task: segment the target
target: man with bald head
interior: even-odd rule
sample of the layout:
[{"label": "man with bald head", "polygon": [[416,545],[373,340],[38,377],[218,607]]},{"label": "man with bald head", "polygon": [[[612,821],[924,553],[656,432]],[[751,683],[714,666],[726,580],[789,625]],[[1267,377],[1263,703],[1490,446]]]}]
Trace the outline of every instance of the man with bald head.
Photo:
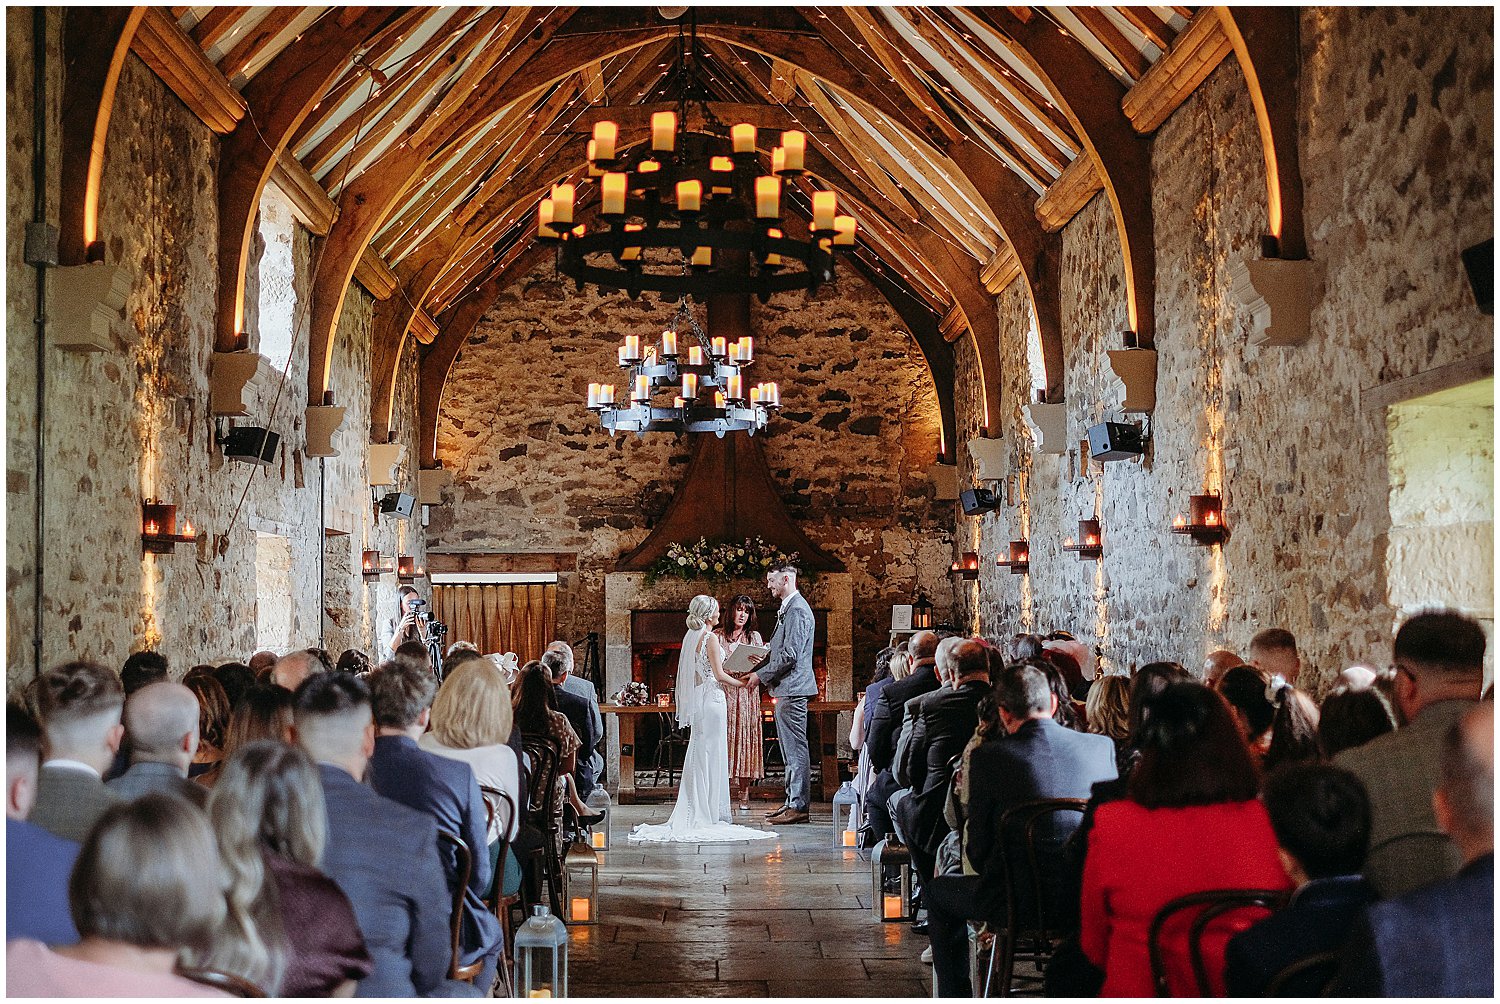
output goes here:
[{"label": "man with bald head", "polygon": [[188,772],[199,744],[199,704],[192,690],[178,683],[158,681],[137,691],[126,700],[123,721],[131,750],[131,765],[123,775],[108,782],[106,786],[126,800],[131,800],[153,792],[165,792],[184,797],[200,807],[206,804],[207,789],[188,780]]},{"label": "man with bald head", "polygon": [[308,677],[325,671],[324,665],[316,655],[305,650],[298,650],[281,657],[274,664],[271,678],[272,682],[294,692]]}]

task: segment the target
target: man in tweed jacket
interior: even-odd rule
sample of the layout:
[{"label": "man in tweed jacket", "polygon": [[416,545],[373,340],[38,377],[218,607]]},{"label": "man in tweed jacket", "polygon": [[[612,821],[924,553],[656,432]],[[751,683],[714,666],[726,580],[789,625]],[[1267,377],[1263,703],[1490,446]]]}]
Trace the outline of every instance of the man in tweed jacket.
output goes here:
[{"label": "man in tweed jacket", "polygon": [[797,589],[797,568],[784,565],[767,573],[767,587],[781,603],[776,627],[769,644],[770,651],[753,674],[776,700],[775,719],[778,739],[786,766],[786,804],[766,817],[769,822],[775,824],[807,823],[810,794],[810,756],[807,739],[807,698],[817,695],[818,689],[812,666],[814,618],[811,608]]}]

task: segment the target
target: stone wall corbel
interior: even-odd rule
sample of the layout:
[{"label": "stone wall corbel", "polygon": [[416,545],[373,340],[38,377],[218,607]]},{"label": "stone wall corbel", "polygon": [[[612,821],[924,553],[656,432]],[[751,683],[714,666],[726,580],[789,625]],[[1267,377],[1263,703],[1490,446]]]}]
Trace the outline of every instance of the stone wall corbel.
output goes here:
[{"label": "stone wall corbel", "polygon": [[936,463],[928,466],[926,470],[928,477],[933,481],[936,492],[935,497],[937,501],[956,501],[959,496],[959,485],[957,465],[953,464]]},{"label": "stone wall corbel", "polygon": [[1121,407],[1126,412],[1153,412],[1156,402],[1156,388],[1157,354],[1155,350],[1140,348],[1108,350],[1109,364],[1114,375],[1124,388],[1124,397]]},{"label": "stone wall corbel", "polygon": [[1035,402],[1023,406],[1023,413],[1031,430],[1035,452],[1047,454],[1062,454],[1068,449],[1066,404]]},{"label": "stone wall corbel", "polygon": [[442,492],[454,483],[452,472],[439,467],[422,469],[418,473],[418,498],[421,505],[428,506],[445,504]]},{"label": "stone wall corbel", "polygon": [[1321,263],[1306,259],[1294,260],[1260,258],[1240,260],[1231,264],[1229,273],[1235,298],[1250,311],[1252,324],[1249,342],[1253,345],[1295,345],[1304,343],[1310,336],[1311,309],[1322,297],[1324,268]]},{"label": "stone wall corbel", "polygon": [[341,455],[333,444],[333,438],[342,424],[346,409],[342,406],[326,405],[308,406],[305,411],[306,431],[306,446],[304,452],[307,457],[336,457]]},{"label": "stone wall corbel", "polygon": [[969,441],[968,448],[973,464],[975,477],[980,480],[1003,480],[1008,474],[1008,445],[1003,439],[977,438]]},{"label": "stone wall corbel", "polygon": [[74,351],[104,351],[116,347],[112,332],[113,323],[119,319],[132,286],[133,276],[124,267],[99,264],[86,264],[52,269],[49,286],[52,320],[47,327],[51,347]]},{"label": "stone wall corbel", "polygon": [[368,472],[369,484],[373,487],[395,485],[398,480],[397,468],[405,455],[406,447],[401,443],[371,443],[368,448]]},{"label": "stone wall corbel", "polygon": [[248,351],[214,352],[211,359],[210,378],[210,413],[219,416],[242,416],[248,414],[248,407],[245,401],[245,390],[257,373],[260,357],[258,353]]}]

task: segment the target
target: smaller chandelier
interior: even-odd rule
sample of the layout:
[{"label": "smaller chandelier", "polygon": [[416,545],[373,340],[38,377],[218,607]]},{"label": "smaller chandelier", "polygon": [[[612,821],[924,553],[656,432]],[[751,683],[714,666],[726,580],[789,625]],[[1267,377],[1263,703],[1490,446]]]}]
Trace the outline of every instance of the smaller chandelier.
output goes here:
[{"label": "smaller chandelier", "polygon": [[[617,399],[615,384],[589,383],[587,407],[599,414],[601,425],[611,432],[633,432],[642,437],[646,431],[711,432],[721,438],[728,432],[744,431],[752,435],[765,428],[772,412],[780,409],[779,385],[771,381],[745,388],[743,369],[754,361],[753,339],[747,335],[731,343],[722,337],[708,338],[684,300],[662,334],[660,345],[642,345],[640,335],[627,335],[617,352],[617,361],[626,378],[627,401]],[[684,327],[691,343],[680,353],[678,341]],[[672,394],[670,407],[655,403],[655,397]]]}]

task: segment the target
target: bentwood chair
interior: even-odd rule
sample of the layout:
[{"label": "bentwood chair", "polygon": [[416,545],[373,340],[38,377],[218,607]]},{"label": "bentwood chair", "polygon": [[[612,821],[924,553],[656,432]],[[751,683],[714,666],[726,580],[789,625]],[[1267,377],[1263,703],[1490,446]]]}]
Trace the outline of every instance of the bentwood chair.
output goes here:
[{"label": "bentwood chair", "polygon": [[530,821],[544,835],[541,848],[528,854],[526,863],[531,866],[532,874],[545,880],[550,904],[554,916],[563,917],[566,875],[562,862],[562,813],[558,787],[561,782],[559,772],[561,756],[559,744],[549,738],[526,736],[523,747],[532,765],[527,815]]},{"label": "bentwood chair", "polygon": [[503,935],[501,964],[498,968],[505,996],[511,996],[511,975],[514,929],[511,914],[512,907],[520,903],[525,913],[523,897],[525,882],[521,882],[516,892],[508,895],[504,891],[504,875],[511,844],[510,831],[518,821],[516,801],[508,792],[489,786],[480,786],[487,812],[486,832],[492,832],[497,817],[504,821],[499,827],[498,850],[494,872],[493,892],[488,904],[501,924]]},{"label": "bentwood chair", "polygon": [[438,842],[446,863],[451,860],[453,867],[451,878],[455,883],[450,921],[450,979],[471,983],[483,969],[483,958],[467,965],[461,962],[461,937],[464,916],[467,909],[466,892],[472,869],[472,853],[466,842],[459,836],[448,831],[438,829]]},{"label": "bentwood chair", "polygon": [[[1288,900],[1288,893],[1280,890],[1256,889],[1218,889],[1189,894],[1172,900],[1162,906],[1153,919],[1148,932],[1148,954],[1157,996],[1213,996],[1213,989],[1207,962],[1203,955],[1202,940],[1211,922],[1239,910],[1243,915],[1231,922],[1236,931],[1245,929],[1268,913],[1281,908]],[[1175,994],[1168,980],[1165,942],[1168,926],[1180,915],[1196,909],[1197,913],[1187,923],[1185,933],[1177,923],[1174,937],[1184,937],[1184,946],[1190,962],[1195,984],[1194,989],[1181,988]]]}]

